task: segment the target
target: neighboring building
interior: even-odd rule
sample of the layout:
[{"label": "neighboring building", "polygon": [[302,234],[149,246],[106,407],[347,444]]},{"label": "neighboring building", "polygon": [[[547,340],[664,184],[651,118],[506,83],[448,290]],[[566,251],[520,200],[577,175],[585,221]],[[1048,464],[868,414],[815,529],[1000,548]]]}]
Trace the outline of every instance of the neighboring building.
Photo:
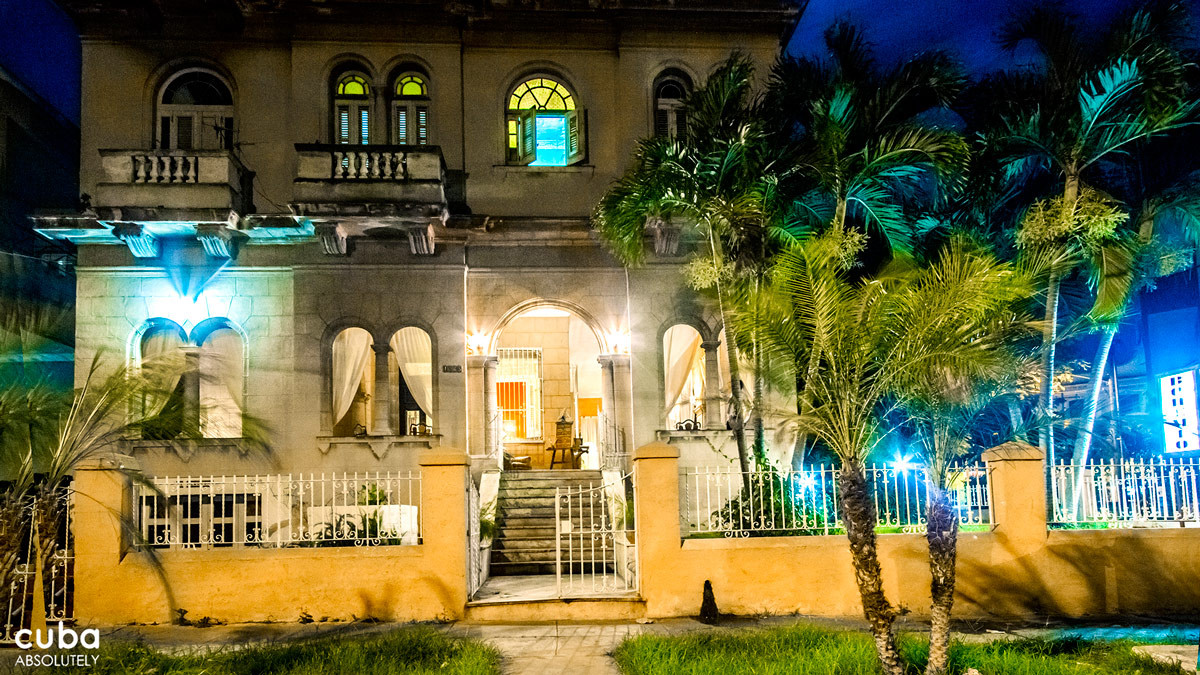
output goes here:
[{"label": "neighboring building", "polygon": [[[623,466],[626,449],[654,440],[658,432],[695,424],[726,438],[719,319],[683,282],[678,233],[648,232],[657,252],[645,267],[627,270],[606,253],[587,221],[595,202],[625,167],[637,138],[680,129],[680,99],[735,49],[752,56],[764,74],[796,22],[798,11],[780,0],[659,2],[347,1],[283,0],[196,4],[66,0],[83,34],[80,186],[92,198],[89,210],[44,212],[36,219],[42,235],[78,246],[77,381],[96,352],[133,363],[172,354],[181,366],[167,377],[163,421],[128,448],[149,474],[238,474],[256,471],[352,471],[413,468],[420,448],[441,445],[466,449],[480,466],[498,466],[503,450],[545,467],[562,418],[589,449],[584,466]],[[256,456],[239,443],[245,425],[262,422],[270,429],[274,457]],[[200,438],[170,444],[192,427]]]},{"label": "neighboring building", "polygon": [[70,19],[50,0],[30,0],[0,5],[0,383],[22,378],[68,385],[72,382],[73,307],[76,280],[71,276],[70,247],[36,235],[27,217],[38,208],[73,208],[78,202],[79,161],[78,93],[79,41]]}]

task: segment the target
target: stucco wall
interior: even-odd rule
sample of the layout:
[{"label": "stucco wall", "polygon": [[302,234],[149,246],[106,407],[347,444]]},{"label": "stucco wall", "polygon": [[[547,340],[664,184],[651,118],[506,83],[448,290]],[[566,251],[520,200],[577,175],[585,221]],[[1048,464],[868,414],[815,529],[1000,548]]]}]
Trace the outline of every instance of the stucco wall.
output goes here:
[{"label": "stucco wall", "polygon": [[[954,615],[959,618],[1068,616],[1075,617],[1123,614],[1185,614],[1200,611],[1200,560],[1194,554],[1200,535],[1196,529],[1046,531],[1044,516],[1040,458],[993,458],[990,464],[995,527],[991,533],[960,533]],[[720,611],[736,614],[805,614],[837,617],[862,615],[847,541],[844,536],[680,540],[678,450],[662,443],[641,447],[634,459],[642,594],[650,617],[698,615],[704,581],[711,580]],[[890,601],[918,616],[928,615],[930,574],[924,535],[887,534],[878,538],[885,590]]]},{"label": "stucco wall", "polygon": [[172,621],[176,609],[187,609],[187,618],[197,620],[205,616],[224,621],[297,621],[303,611],[315,618],[346,620],[369,618],[403,621],[429,621],[461,618],[466,600],[466,511],[464,493],[468,479],[465,454],[440,448],[422,455],[422,544],[411,546],[262,549],[175,550],[157,552],[157,564],[144,552],[130,549],[115,515],[128,508],[129,489],[123,474],[99,468],[77,472],[75,488],[81,496],[75,507],[75,614],[85,625]]}]

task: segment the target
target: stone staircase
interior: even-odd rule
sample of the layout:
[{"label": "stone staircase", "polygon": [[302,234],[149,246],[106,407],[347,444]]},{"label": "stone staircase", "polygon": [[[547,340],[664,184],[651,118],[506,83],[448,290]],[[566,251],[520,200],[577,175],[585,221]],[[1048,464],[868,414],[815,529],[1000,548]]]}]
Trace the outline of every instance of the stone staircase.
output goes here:
[{"label": "stone staircase", "polygon": [[[602,486],[601,471],[573,470],[506,471],[501,478],[497,502],[497,519],[498,531],[492,542],[490,576],[555,574],[555,488],[588,488]],[[591,513],[600,518],[606,503],[599,490],[590,494],[590,506],[596,510]],[[581,513],[572,518],[575,528],[583,526],[584,517]]]}]

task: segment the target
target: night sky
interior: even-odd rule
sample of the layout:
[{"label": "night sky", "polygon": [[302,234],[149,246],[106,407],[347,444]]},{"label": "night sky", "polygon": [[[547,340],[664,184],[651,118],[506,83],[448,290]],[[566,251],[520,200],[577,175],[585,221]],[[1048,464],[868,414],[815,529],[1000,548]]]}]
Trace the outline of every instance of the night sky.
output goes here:
[{"label": "night sky", "polygon": [[[880,60],[895,61],[929,49],[943,49],[956,54],[972,73],[985,73],[1011,66],[1029,63],[1031,54],[1020,50],[1010,55],[996,44],[996,33],[1014,10],[1028,6],[1028,2],[1006,0],[811,0],[789,45],[789,52],[796,55],[813,55],[823,49],[822,34],[835,20],[846,19],[863,29],[867,39],[876,45]],[[1080,17],[1086,27],[1101,25],[1134,3],[1123,0],[1073,0],[1065,5]],[[1194,8],[1200,0],[1190,0]]]}]

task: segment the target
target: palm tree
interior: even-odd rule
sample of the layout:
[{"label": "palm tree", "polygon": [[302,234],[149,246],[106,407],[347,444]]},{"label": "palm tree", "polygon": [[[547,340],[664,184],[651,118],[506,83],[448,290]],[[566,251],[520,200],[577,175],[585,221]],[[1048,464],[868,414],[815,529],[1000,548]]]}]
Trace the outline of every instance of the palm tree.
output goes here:
[{"label": "palm tree", "polygon": [[[940,184],[950,184],[960,175],[967,159],[966,144],[957,132],[937,126],[921,115],[950,104],[966,81],[957,65],[941,52],[925,53],[888,70],[879,67],[862,35],[848,23],[836,23],[824,33],[830,59],[784,58],[774,66],[765,107],[776,135],[796,144],[796,174],[789,189],[797,195],[794,212],[808,230],[833,232],[842,241],[842,256],[847,262],[860,260],[871,236],[882,243],[890,254],[910,255],[913,242],[912,212],[937,200]],[[811,405],[807,383],[816,376],[817,363],[812,356],[798,379],[797,411],[802,417]],[[807,436],[802,432],[797,441],[792,467],[801,467],[807,451]]]},{"label": "palm tree", "polygon": [[[644,258],[646,229],[669,222],[693,228],[707,241],[707,253],[691,267],[695,286],[715,288],[723,323],[729,328],[729,294],[734,284],[760,286],[771,252],[794,235],[775,216],[782,211],[775,202],[783,151],[768,139],[760,119],[758,99],[752,90],[754,69],[750,59],[734,53],[686,101],[687,126],[682,136],[646,138],[638,142],[629,169],[604,195],[593,212],[594,226],[624,264],[639,264]],[[738,340],[730,329],[726,337],[732,393],[730,417],[743,475],[752,469],[744,435],[744,416]],[[755,451],[761,452],[763,444],[760,403],[754,402]]]},{"label": "palm tree", "polygon": [[931,576],[930,645],[926,675],[943,675],[948,667],[950,619],[953,607],[959,519],[949,486],[958,474],[953,464],[972,450],[972,430],[992,404],[1013,393],[1032,354],[1020,344],[1034,328],[1019,308],[1033,293],[1032,276],[998,263],[991,254],[981,251],[972,253],[963,238],[955,238],[939,253],[935,268],[948,268],[961,278],[976,277],[987,280],[987,291],[991,298],[990,314],[979,316],[979,333],[970,339],[992,350],[988,377],[981,377],[977,362],[972,364],[974,372],[961,371],[938,360],[923,361],[896,394],[915,432],[927,472],[926,529]]},{"label": "palm tree", "polygon": [[[1104,374],[1114,339],[1136,292],[1153,288],[1155,279],[1191,266],[1194,247],[1200,246],[1200,172],[1193,172],[1165,187],[1147,186],[1145,177],[1152,169],[1135,172],[1144,179],[1139,182],[1144,196],[1131,195],[1127,200],[1141,202],[1127,221],[1128,226],[1120,241],[1124,245],[1108,247],[1093,258],[1088,266],[1090,284],[1096,289],[1096,302],[1089,316],[1100,332],[1071,460],[1078,468],[1086,465],[1090,455]],[[1084,473],[1081,467],[1077,471],[1071,509],[1078,509]]]},{"label": "palm tree", "polygon": [[[1181,128],[1191,122],[1197,105],[1186,97],[1187,61],[1180,46],[1186,34],[1186,11],[1184,5],[1162,1],[1140,6],[1115,22],[1099,39],[1086,39],[1078,33],[1071,17],[1056,6],[1035,7],[1017,16],[1005,29],[1004,43],[1009,48],[1028,43],[1043,57],[1040,70],[1000,74],[983,82],[974,111],[979,125],[989,132],[989,142],[1003,159],[1007,176],[1014,180],[1040,179],[1049,175],[1057,181],[1058,195],[1035,202],[1018,230],[1018,245],[1025,250],[1053,250],[1063,262],[1050,268],[1045,280],[1045,326],[1039,413],[1052,419],[1052,384],[1054,379],[1060,283],[1082,259],[1096,252],[1124,218],[1109,198],[1087,184],[1090,176],[1140,142]],[[1055,455],[1053,425],[1045,424],[1039,434],[1039,444],[1046,455],[1048,474]]]},{"label": "palm tree", "polygon": [[[776,299],[756,314],[763,345],[785,364],[806,364],[816,350],[817,374],[808,384],[811,407],[797,422],[839,456],[840,505],[864,610],[885,674],[900,675],[904,670],[895,646],[894,623],[897,613],[883,591],[874,530],[877,516],[865,474],[865,458],[886,435],[884,424],[899,392],[930,389],[925,379],[930,372],[949,372],[967,379],[995,379],[1003,364],[994,336],[988,332],[1012,299],[1015,278],[1011,267],[961,247],[951,247],[926,269],[895,263],[876,277],[854,280],[848,276],[840,238],[832,231],[796,245],[780,255],[775,271]],[[736,321],[754,320],[754,314],[741,312]]]}]

